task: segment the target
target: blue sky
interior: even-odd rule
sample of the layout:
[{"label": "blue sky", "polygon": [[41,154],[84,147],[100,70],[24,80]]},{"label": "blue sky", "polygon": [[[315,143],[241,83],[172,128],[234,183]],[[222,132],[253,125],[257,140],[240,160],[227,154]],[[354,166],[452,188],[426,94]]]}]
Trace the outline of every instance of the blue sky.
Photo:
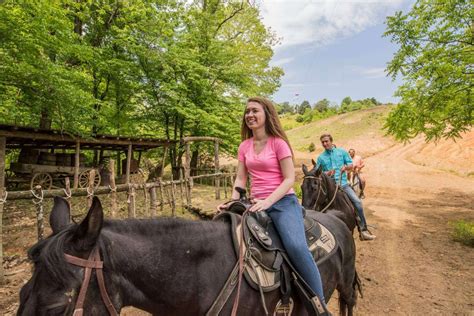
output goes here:
[{"label": "blue sky", "polygon": [[339,104],[344,97],[349,96],[353,99],[373,97],[382,102],[394,102],[398,100],[392,96],[401,80],[393,81],[383,72],[397,48],[388,38],[382,38],[385,28],[384,22],[387,16],[399,10],[406,12],[412,4],[412,0],[291,0],[262,0],[260,4],[263,22],[275,32],[280,39],[280,44],[274,47],[275,54],[270,64],[282,67],[285,73],[280,89],[273,96],[274,101],[279,102],[288,101],[292,103],[300,103],[305,99],[313,104],[324,97]]}]

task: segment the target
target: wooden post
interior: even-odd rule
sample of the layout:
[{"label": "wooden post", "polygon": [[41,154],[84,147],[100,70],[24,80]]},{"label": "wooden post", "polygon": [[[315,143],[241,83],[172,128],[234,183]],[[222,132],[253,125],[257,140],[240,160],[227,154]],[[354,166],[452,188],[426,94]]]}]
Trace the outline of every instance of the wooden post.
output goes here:
[{"label": "wooden post", "polygon": [[185,153],[186,157],[185,168],[186,189],[186,194],[188,209],[191,209],[192,203],[192,194],[193,180],[190,175],[191,164],[191,160],[190,145],[187,141],[185,144]]},{"label": "wooden post", "polygon": [[122,176],[121,165],[122,167],[121,162],[121,151],[117,151],[116,158],[117,159],[116,174],[118,176]]},{"label": "wooden post", "polygon": [[227,176],[224,176],[224,185],[223,183],[224,190],[224,194],[226,201],[228,196],[227,192],[228,188],[227,180]]},{"label": "wooden post", "polygon": [[182,212],[184,213],[185,208],[184,205],[184,183],[183,178],[184,180],[184,174],[183,176],[184,171],[181,167],[179,173],[180,177],[179,178],[180,182],[179,184],[180,188],[180,192],[181,208]]},{"label": "wooden post", "polygon": [[138,156],[138,165],[139,167],[141,163],[142,151],[139,151]]},{"label": "wooden post", "polygon": [[235,168],[236,167],[232,166],[231,171],[230,182],[231,180],[230,187],[230,198],[232,198],[234,190],[234,184],[235,180],[234,175],[236,173]]},{"label": "wooden post", "polygon": [[170,187],[165,186],[164,190],[166,194],[167,202],[167,203],[171,208],[173,218],[174,216],[174,212],[172,206],[172,199],[170,191],[171,184]]},{"label": "wooden post", "polygon": [[160,174],[157,176],[160,178],[164,177],[163,176],[165,165],[166,158],[168,150],[168,146],[165,146],[164,148],[162,161],[161,164],[162,168],[161,166]]},{"label": "wooden post", "polygon": [[91,169],[89,172],[89,177],[88,181],[87,194],[88,192],[87,198],[88,202],[88,206],[91,207],[94,194],[94,188],[95,190],[94,183],[96,169]]},{"label": "wooden post", "polygon": [[[215,161],[215,173],[219,173],[220,168],[219,163],[219,141],[216,139],[214,143]],[[221,177],[217,176],[215,178],[215,196],[216,200],[219,200],[220,198],[220,178]]]},{"label": "wooden post", "polygon": [[5,164],[6,142],[6,137],[0,137],[0,285],[6,284],[5,283],[3,264],[3,212],[4,204],[6,199],[5,180]]},{"label": "wooden post", "polygon": [[128,217],[130,218],[134,218],[136,217],[135,202],[135,188],[132,186],[130,186],[128,193],[128,201],[127,199],[128,205]]},{"label": "wooden post", "polygon": [[170,186],[171,196],[171,202],[170,200],[172,211],[172,216],[175,217],[176,215],[176,193],[175,195],[176,186],[174,182],[173,172],[172,174],[171,172],[171,182]]},{"label": "wooden post", "polygon": [[158,179],[160,191],[160,212],[163,213],[164,207],[164,198],[165,200],[164,193],[163,182],[161,177],[158,178]]},{"label": "wooden post", "polygon": [[69,177],[65,177],[65,191],[66,199],[69,205],[70,211],[72,207],[71,202],[71,192],[70,181]]},{"label": "wooden post", "polygon": [[156,217],[157,203],[157,198],[156,187],[152,187],[149,189],[150,197],[150,216],[151,218],[155,218]]},{"label": "wooden post", "polygon": [[114,159],[110,159],[109,163],[110,181],[109,179],[111,194],[110,192],[111,210],[111,217],[114,218],[116,217],[117,209],[117,195],[116,191],[115,174],[115,161]]},{"label": "wooden post", "polygon": [[129,184],[130,182],[130,171],[132,155],[132,144],[128,145],[127,159],[126,172],[126,184]]},{"label": "wooden post", "polygon": [[37,185],[34,189],[35,200],[33,200],[34,203],[36,207],[37,227],[37,235],[38,241],[42,241],[44,234],[44,222],[43,201],[43,193],[41,185]]},{"label": "wooden post", "polygon": [[75,157],[74,176],[74,186],[73,184],[74,189],[77,189],[79,185],[79,178],[80,160],[80,142],[76,140]]}]

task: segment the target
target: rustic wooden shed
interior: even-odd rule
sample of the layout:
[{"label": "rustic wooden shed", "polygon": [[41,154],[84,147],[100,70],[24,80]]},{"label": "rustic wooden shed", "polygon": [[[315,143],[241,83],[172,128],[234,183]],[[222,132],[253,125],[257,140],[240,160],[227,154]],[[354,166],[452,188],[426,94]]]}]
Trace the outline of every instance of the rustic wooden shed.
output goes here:
[{"label": "rustic wooden shed", "polygon": [[[71,173],[74,175],[74,188],[78,187],[80,168],[80,154],[82,150],[97,150],[102,151],[106,150],[119,152],[123,151],[127,153],[127,164],[125,169],[126,183],[130,182],[130,165],[132,161],[133,152],[138,152],[140,158],[142,152],[159,147],[167,147],[175,142],[164,139],[142,137],[128,137],[108,135],[96,135],[93,137],[83,137],[67,133],[57,130],[48,130],[36,128],[7,125],[0,125],[0,186],[3,186],[5,178],[5,158],[6,150],[11,148],[32,149],[73,150],[75,154],[74,165],[70,166]],[[49,168],[53,173],[55,168]]]}]

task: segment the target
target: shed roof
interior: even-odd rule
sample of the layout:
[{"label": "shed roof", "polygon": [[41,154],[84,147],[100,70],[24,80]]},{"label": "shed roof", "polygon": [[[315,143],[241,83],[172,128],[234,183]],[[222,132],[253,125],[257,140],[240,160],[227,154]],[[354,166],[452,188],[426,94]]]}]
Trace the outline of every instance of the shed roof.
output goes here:
[{"label": "shed roof", "polygon": [[57,130],[41,129],[39,128],[0,124],[0,137],[6,137],[6,144],[7,148],[21,148],[25,147],[36,148],[73,149],[79,141],[81,149],[123,150],[127,149],[129,145],[132,145],[134,151],[144,151],[159,147],[166,147],[177,142],[175,141],[157,138],[143,137],[135,136],[135,137],[107,135],[103,134],[87,137],[80,136]]}]

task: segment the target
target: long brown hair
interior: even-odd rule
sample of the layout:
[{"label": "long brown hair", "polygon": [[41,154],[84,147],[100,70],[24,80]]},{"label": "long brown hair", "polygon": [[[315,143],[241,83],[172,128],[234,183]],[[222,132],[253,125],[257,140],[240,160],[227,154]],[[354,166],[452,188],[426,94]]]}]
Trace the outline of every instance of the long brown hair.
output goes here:
[{"label": "long brown hair", "polygon": [[[271,100],[261,97],[252,97],[247,100],[247,104],[251,102],[259,103],[263,107],[265,115],[265,130],[267,134],[276,137],[283,139],[288,145],[294,159],[294,154],[292,148],[290,144],[287,136],[282,127],[278,114]],[[253,132],[247,125],[245,121],[245,115],[246,109],[244,109],[244,114],[242,119],[241,130],[241,135],[242,141],[253,137]]]}]

